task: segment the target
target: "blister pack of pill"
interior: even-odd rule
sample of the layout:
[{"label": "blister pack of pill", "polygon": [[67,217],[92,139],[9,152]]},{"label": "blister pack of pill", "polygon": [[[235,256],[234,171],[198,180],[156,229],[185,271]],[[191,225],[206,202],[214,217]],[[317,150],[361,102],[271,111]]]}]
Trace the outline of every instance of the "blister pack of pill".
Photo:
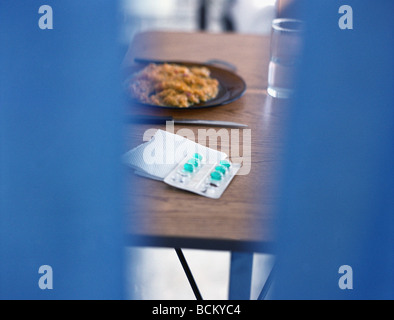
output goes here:
[{"label": "blister pack of pill", "polygon": [[217,163],[207,162],[201,154],[195,153],[186,156],[165,178],[164,182],[174,187],[195,193],[207,197],[214,199],[219,199],[241,167],[241,164],[232,163],[228,160],[221,160]]}]

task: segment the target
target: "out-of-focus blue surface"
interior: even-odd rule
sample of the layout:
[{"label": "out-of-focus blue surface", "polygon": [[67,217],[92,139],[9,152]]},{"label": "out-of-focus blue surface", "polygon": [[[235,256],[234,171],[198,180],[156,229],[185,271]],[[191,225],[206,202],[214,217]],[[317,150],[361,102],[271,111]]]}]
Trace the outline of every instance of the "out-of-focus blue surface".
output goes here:
[{"label": "out-of-focus blue surface", "polygon": [[[123,297],[123,287],[122,182],[120,158],[122,147],[121,123],[122,107],[120,98],[118,73],[120,62],[117,46],[117,1],[29,1],[0,1],[0,127],[1,133],[0,166],[0,299],[119,299]],[[51,5],[53,10],[53,30],[41,30],[38,25],[39,7],[44,4]],[[53,290],[41,290],[37,284],[41,275],[38,271],[41,265],[50,265],[53,270]]]},{"label": "out-of-focus blue surface", "polygon": [[[303,7],[304,17],[307,21],[306,49],[298,80],[299,94],[292,108],[289,124],[285,162],[280,196],[278,232],[278,267],[275,280],[273,297],[277,299],[394,299],[394,293],[394,147],[394,42],[394,1],[353,1],[310,1]],[[354,30],[341,30],[338,26],[338,8],[343,4],[352,5]],[[340,265],[350,265],[353,270],[353,290],[341,290],[337,284],[342,275],[338,273]]]}]

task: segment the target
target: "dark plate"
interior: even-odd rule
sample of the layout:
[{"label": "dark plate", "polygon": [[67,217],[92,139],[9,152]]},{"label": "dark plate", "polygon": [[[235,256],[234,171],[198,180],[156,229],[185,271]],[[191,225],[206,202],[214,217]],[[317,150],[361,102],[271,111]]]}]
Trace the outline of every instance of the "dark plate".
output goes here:
[{"label": "dark plate", "polygon": [[[143,103],[137,100],[133,99],[128,95],[132,100],[134,102],[139,104],[157,108],[176,109],[194,109],[214,107],[221,106],[232,102],[240,98],[246,90],[246,83],[240,76],[229,70],[212,65],[192,62],[178,61],[166,61],[166,63],[182,65],[188,67],[205,67],[209,69],[211,73],[211,77],[217,79],[219,82],[219,91],[217,96],[213,99],[201,104],[197,104],[186,108],[152,105]],[[128,78],[126,78],[125,84],[126,90],[133,74],[143,69],[148,64],[139,64],[127,69]],[[163,61],[158,63],[164,63]]]}]

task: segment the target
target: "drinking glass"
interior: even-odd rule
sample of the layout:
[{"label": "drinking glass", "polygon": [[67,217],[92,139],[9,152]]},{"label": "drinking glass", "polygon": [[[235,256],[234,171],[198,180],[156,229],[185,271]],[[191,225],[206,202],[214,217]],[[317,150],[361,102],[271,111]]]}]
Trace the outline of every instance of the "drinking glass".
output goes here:
[{"label": "drinking glass", "polygon": [[303,22],[299,20],[282,18],[278,19],[274,19],[272,23],[271,40],[271,51],[269,67],[268,82],[268,86],[267,91],[270,96],[277,98],[290,98],[294,93],[295,84],[294,81],[294,76],[299,64],[302,52],[302,38],[304,27]]}]

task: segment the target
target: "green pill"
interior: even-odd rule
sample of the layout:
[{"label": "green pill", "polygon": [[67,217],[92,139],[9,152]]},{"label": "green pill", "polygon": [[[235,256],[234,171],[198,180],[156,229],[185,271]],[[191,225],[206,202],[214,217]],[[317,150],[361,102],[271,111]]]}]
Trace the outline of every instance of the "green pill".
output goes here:
[{"label": "green pill", "polygon": [[196,168],[198,167],[200,163],[198,159],[194,158],[192,160],[191,158],[188,162],[188,164],[190,164],[194,166]]},{"label": "green pill", "polygon": [[189,173],[193,173],[194,171],[194,166],[192,164],[188,163],[187,162],[184,166],[184,171]]},{"label": "green pill", "polygon": [[214,169],[217,171],[223,174],[224,175],[225,175],[227,170],[225,166],[218,166]]},{"label": "green pill", "polygon": [[231,166],[231,163],[227,160],[221,160],[220,163],[220,165],[226,167],[228,170]]},{"label": "green pill", "polygon": [[211,179],[214,181],[221,181],[223,177],[222,173],[218,171],[215,171],[211,173]]},{"label": "green pill", "polygon": [[202,155],[201,155],[197,153],[196,152],[193,156],[193,158],[198,160],[201,161],[202,161],[203,158]]}]

